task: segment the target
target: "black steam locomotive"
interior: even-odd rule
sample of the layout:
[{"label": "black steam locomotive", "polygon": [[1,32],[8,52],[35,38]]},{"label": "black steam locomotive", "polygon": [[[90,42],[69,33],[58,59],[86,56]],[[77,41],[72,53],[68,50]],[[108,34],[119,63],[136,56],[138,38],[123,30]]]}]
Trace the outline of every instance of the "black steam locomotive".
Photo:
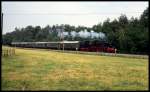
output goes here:
[{"label": "black steam locomotive", "polygon": [[66,41],[50,42],[12,42],[11,45],[17,47],[32,48],[42,48],[53,49],[64,50],[62,49],[67,50],[77,50],[82,51],[97,52],[108,52],[113,53],[115,52],[115,48],[110,44],[104,41],[101,41],[96,40],[92,41]]}]

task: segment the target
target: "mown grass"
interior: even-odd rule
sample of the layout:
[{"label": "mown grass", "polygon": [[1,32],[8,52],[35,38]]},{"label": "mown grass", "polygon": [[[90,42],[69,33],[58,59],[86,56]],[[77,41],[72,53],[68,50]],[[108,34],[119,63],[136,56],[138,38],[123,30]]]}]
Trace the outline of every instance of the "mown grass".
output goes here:
[{"label": "mown grass", "polygon": [[79,54],[63,53],[51,51],[39,50],[38,49],[30,50],[17,48],[16,50],[16,54],[12,56],[6,57],[2,57],[2,90],[148,90],[148,59],[125,58],[121,57],[101,56],[87,55]]}]

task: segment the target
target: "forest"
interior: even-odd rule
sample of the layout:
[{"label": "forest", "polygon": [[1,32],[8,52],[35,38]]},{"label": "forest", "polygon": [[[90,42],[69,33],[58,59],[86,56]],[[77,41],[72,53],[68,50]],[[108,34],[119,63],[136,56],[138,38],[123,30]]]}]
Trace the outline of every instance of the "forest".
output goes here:
[{"label": "forest", "polygon": [[[149,40],[149,33],[148,22],[149,8],[145,9],[138,19],[133,17],[129,19],[127,17],[125,14],[121,14],[116,20],[115,18],[112,22],[108,17],[103,23],[98,23],[97,25],[93,25],[93,27],[78,26],[76,27],[72,25],[67,24],[55,25],[52,26],[48,25],[42,28],[43,27],[38,26],[32,27],[34,26],[30,25],[24,28],[18,28],[16,27],[13,32],[10,32],[2,35],[2,44],[4,45],[8,45],[12,43],[10,42],[26,42],[45,41],[43,42],[50,41],[60,41],[61,34],[59,33],[63,32],[64,34],[64,40],[72,41],[76,40],[80,41],[89,40],[96,40],[94,39],[100,40],[104,40],[110,43],[117,48],[118,52],[120,53],[124,53],[143,54],[148,54]],[[90,34],[86,36],[83,36],[83,35],[85,32]],[[79,33],[82,33],[82,36],[81,34]]]}]

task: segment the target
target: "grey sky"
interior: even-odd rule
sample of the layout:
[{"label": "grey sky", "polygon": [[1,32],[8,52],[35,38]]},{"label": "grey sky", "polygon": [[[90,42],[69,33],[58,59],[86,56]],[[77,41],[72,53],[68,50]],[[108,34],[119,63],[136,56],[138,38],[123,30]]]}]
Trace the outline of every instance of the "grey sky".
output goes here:
[{"label": "grey sky", "polygon": [[128,18],[135,17],[139,17],[142,13],[148,6],[148,2],[134,2],[108,2],[10,2],[6,1],[8,2],[2,2],[2,11],[4,14],[3,34],[7,32],[9,32],[13,31],[15,27],[21,28],[24,27],[28,26],[28,25],[46,27],[44,26],[49,25],[51,26],[57,24],[68,24],[76,26],[80,25],[84,26],[91,27],[94,25],[100,23],[98,22],[102,22],[108,18],[110,18],[112,21],[114,18],[118,18],[121,14],[126,14]]}]

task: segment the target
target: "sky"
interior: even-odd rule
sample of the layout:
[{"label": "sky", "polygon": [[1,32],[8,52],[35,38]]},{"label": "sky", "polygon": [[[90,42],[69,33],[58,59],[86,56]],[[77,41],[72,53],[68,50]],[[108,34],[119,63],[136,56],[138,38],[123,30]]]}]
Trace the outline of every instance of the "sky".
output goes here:
[{"label": "sky", "polygon": [[58,25],[63,24],[67,24],[75,26],[82,26],[91,27],[96,24],[101,23],[107,19],[108,18],[110,18],[111,21],[118,18],[121,14],[125,14],[128,18],[129,19],[133,16],[139,18],[140,16],[143,12],[148,6],[148,1],[139,1],[129,2],[131,1],[125,2],[110,1],[104,2],[100,1],[90,2],[91,1],[87,2],[77,2],[73,1],[69,2],[65,1],[61,2],[47,2],[26,2],[24,1],[20,2],[12,1],[14,2],[7,1],[3,1],[2,4],[3,20],[3,30],[2,34],[6,34],[5,33],[14,31],[15,27],[20,28],[28,26],[28,25],[46,27],[44,26],[50,25],[50,26],[58,24]]}]

